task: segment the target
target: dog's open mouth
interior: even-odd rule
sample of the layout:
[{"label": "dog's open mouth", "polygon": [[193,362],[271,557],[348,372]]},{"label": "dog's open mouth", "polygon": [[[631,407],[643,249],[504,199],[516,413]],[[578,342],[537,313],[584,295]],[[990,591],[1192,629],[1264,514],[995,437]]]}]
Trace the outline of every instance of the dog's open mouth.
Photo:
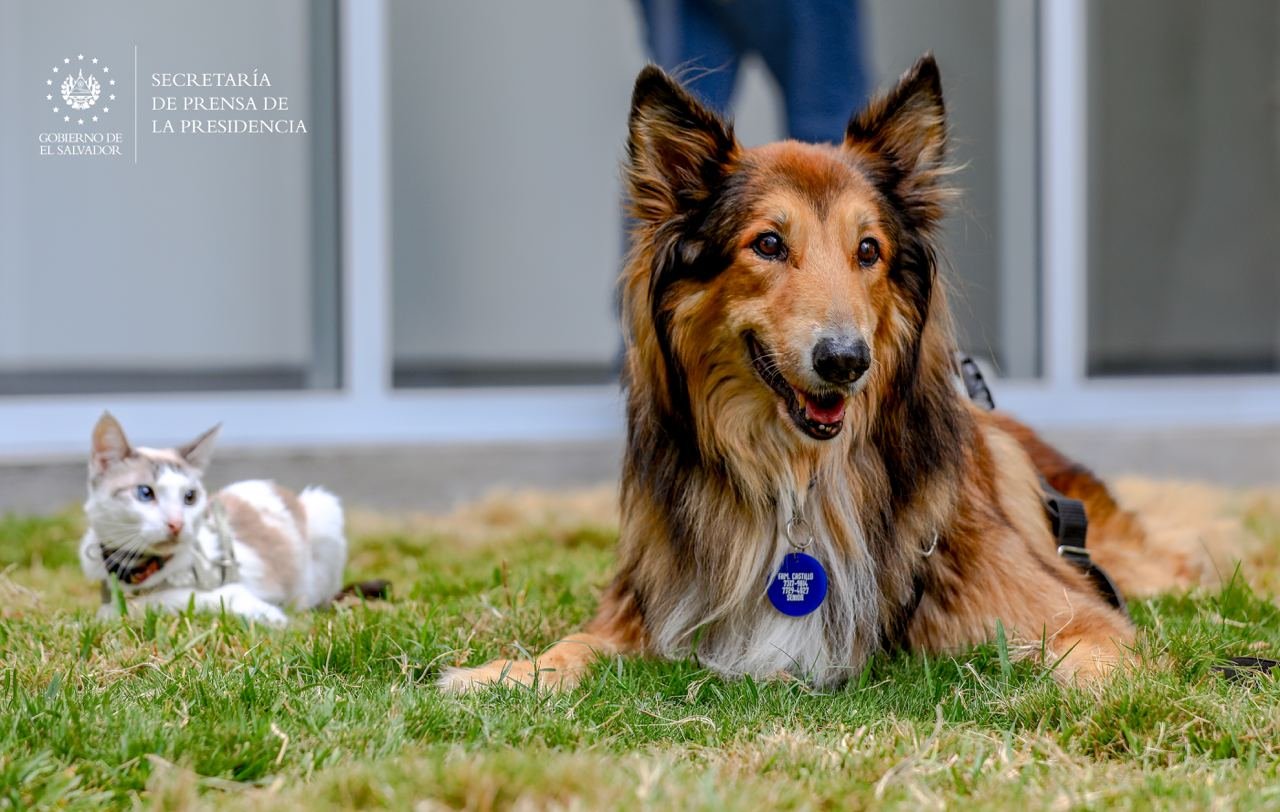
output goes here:
[{"label": "dog's open mouth", "polygon": [[838,390],[828,390],[816,393],[807,391],[789,383],[778,368],[771,353],[752,332],[746,332],[744,339],[753,368],[761,378],[780,398],[788,414],[797,427],[808,436],[818,440],[828,440],[837,436],[842,429],[847,402],[848,393]]}]

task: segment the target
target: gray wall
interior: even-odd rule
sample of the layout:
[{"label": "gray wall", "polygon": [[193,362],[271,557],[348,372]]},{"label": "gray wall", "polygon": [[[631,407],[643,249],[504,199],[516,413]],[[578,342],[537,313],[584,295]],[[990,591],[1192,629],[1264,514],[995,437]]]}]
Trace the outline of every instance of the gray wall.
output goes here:
[{"label": "gray wall", "polygon": [[[608,364],[619,345],[611,303],[622,243],[618,183],[631,81],[645,61],[634,4],[623,0],[522,3],[499,0],[426,3],[398,0],[391,3],[391,75],[394,224],[394,347],[398,364],[536,362]],[[881,87],[893,80],[926,50],[933,49],[941,60],[953,125],[955,161],[968,165],[957,181],[966,194],[964,207],[948,222],[948,250],[959,279],[956,311],[975,349],[998,358],[1000,305],[997,138],[996,123],[997,3],[993,0],[960,4],[936,0],[876,0],[868,5],[867,43]],[[739,134],[746,143],[761,143],[781,137],[777,89],[758,63],[750,62],[740,80],[736,104]],[[1032,189],[1036,179],[1030,174],[1021,180]],[[1013,134],[1031,142],[1034,131]]]},{"label": "gray wall", "polygon": [[[311,366],[324,319],[316,320],[317,281],[333,287],[332,234],[316,227],[315,202],[332,196],[331,184],[314,169],[333,166],[314,133],[333,124],[312,107],[310,95],[333,92],[314,72],[311,16],[324,3],[239,1],[214,4],[153,0],[111,5],[79,0],[0,3],[0,98],[8,116],[0,137],[0,372],[90,368],[184,370]],[[400,362],[542,362],[607,365],[618,347],[611,302],[621,246],[618,175],[631,79],[645,60],[633,3],[577,0],[538,4],[484,0],[477,2],[392,2],[390,33],[395,275],[394,344]],[[956,311],[976,347],[998,356],[999,292],[995,93],[996,7],[994,0],[959,7],[941,0],[878,0],[869,4],[868,43],[880,85],[889,82],[924,50],[934,48],[943,62],[967,204],[948,226],[950,254],[961,281]],[[152,71],[264,69],[314,130],[311,136],[162,136],[149,134]],[[51,64],[82,51],[99,56],[127,85],[101,127],[125,132],[125,159],[40,158],[34,154],[36,133],[61,125],[40,96]],[[777,89],[758,63],[749,61],[738,90],[739,132],[748,144],[780,137]],[[133,164],[132,49],[139,49],[138,165]]]},{"label": "gray wall", "polygon": [[622,237],[617,183],[631,79],[643,62],[632,6],[624,2],[525,3],[484,0],[477,2],[392,2],[390,14],[394,265],[394,344],[396,361],[608,363],[617,345],[611,302]]},{"label": "gray wall", "polygon": [[1122,0],[1091,3],[1091,221],[1089,293],[1089,363],[1092,372],[1280,370],[1280,267],[1275,241],[1280,232],[1280,5],[1273,0]]},{"label": "gray wall", "polygon": [[[111,4],[92,0],[0,1],[0,216],[0,373],[97,367],[190,370],[247,366],[305,367],[312,355],[312,273],[318,261],[313,248],[312,196],[334,193],[313,175],[312,136],[165,136],[149,134],[152,71],[266,70],[274,86],[312,127],[311,3],[306,0],[228,0],[217,3],[163,0]],[[125,158],[38,157],[37,133],[65,127],[43,98],[52,66],[82,53],[99,58],[117,77],[117,100],[95,129],[124,131]],[[133,163],[133,45],[138,45],[138,164]]]},{"label": "gray wall", "polygon": [[[157,370],[312,366],[332,320],[324,296],[335,286],[332,223],[317,222],[316,201],[332,200],[333,159],[315,134],[333,123],[309,102],[333,93],[326,76],[316,77],[313,42],[313,14],[326,3],[236,1],[217,4],[152,0],[110,5],[80,0],[25,3],[0,1],[0,97],[9,118],[0,130],[0,366],[0,372],[96,368]],[[618,346],[611,299],[622,244],[618,177],[631,79],[645,60],[635,6],[626,0],[395,2],[390,5],[390,35],[395,351],[397,362],[609,364]],[[868,8],[867,43],[880,87],[890,82],[926,49],[935,49],[943,65],[965,205],[948,223],[948,254],[957,272],[956,310],[970,345],[986,356],[1001,357],[1001,283],[997,106],[998,0],[958,4],[935,0],[873,0]],[[264,69],[314,130],[310,136],[150,136],[151,71]],[[132,87],[120,95],[107,126],[125,131],[125,159],[38,158],[35,135],[60,123],[42,102],[43,78],[63,55],[90,51],[132,80],[132,45],[139,48],[139,163],[132,165]],[[758,62],[747,62],[738,91],[738,131],[748,144],[780,137],[778,91]],[[1011,134],[1030,143],[1033,132]]]}]

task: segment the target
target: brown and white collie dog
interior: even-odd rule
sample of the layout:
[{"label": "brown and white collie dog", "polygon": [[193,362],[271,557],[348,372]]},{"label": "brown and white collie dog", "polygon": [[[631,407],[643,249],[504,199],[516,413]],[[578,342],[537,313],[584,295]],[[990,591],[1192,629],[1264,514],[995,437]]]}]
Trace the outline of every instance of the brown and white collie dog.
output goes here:
[{"label": "brown and white collie dog", "polygon": [[[696,658],[720,674],[764,677],[785,672],[825,687],[855,676],[874,653],[890,647],[948,652],[993,638],[998,624],[1064,678],[1094,678],[1132,657],[1133,626],[1076,566],[1059,556],[1044,505],[1040,476],[1088,506],[1093,557],[1131,595],[1198,581],[1200,563],[1192,550],[1150,550],[1155,543],[1136,516],[1119,509],[1102,484],[1009,417],[974,407],[956,383],[955,346],[937,255],[937,232],[948,202],[945,116],[938,67],[927,55],[888,92],[853,117],[839,146],[784,142],[748,149],[737,143],[730,127],[655,66],[637,76],[630,117],[628,180],[635,229],[623,278],[628,414],[618,571],[586,631],[556,642],[535,661],[504,661],[446,671],[440,685],[454,691],[502,681],[563,687],[574,686],[598,657],[629,653]],[[784,612],[768,594],[788,555],[802,549],[825,569],[826,595],[808,615]]]}]

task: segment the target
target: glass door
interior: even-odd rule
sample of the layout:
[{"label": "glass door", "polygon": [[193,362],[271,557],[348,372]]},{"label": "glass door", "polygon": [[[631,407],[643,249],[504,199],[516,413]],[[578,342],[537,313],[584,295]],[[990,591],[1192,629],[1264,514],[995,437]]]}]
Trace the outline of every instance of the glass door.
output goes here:
[{"label": "glass door", "polygon": [[1201,0],[1095,0],[1089,4],[1089,199],[1087,363],[1090,376],[1275,372],[1280,368],[1280,116],[1280,5],[1272,0],[1236,0],[1224,3]]},{"label": "glass door", "polygon": [[6,119],[0,130],[0,395],[210,390],[269,390],[339,386],[336,4],[304,0],[105,4],[88,0],[0,4],[0,92]]}]

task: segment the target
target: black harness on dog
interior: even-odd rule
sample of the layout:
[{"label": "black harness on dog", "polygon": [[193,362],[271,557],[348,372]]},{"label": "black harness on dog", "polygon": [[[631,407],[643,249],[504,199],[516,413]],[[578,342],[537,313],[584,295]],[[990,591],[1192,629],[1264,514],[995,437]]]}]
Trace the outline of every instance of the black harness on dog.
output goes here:
[{"label": "black harness on dog", "polygon": [[[1092,559],[1086,545],[1088,523],[1087,514],[1082,501],[1069,498],[1054,488],[1041,475],[1040,480],[1046,512],[1057,543],[1058,554],[1083,571],[1089,576],[1102,596],[1113,606],[1128,617],[1129,613],[1124,599],[1112,580]],[[1280,661],[1250,656],[1228,657],[1225,663],[1213,665],[1212,669],[1229,679],[1240,680],[1261,674],[1280,673]],[[993,398],[981,372],[970,356],[960,355],[958,361],[965,388],[971,400],[984,409],[991,410],[995,408]]]},{"label": "black harness on dog", "polygon": [[[1046,513],[1057,544],[1057,553],[1090,577],[1098,591],[1113,607],[1128,616],[1128,609],[1123,597],[1106,572],[1093,561],[1086,546],[1088,519],[1084,504],[1081,500],[1069,498],[1053,487],[1044,477],[1039,476]],[[980,370],[971,357],[962,354],[959,359],[960,372],[968,395],[974,403],[987,410],[993,410],[995,406],[991,393]]]}]

